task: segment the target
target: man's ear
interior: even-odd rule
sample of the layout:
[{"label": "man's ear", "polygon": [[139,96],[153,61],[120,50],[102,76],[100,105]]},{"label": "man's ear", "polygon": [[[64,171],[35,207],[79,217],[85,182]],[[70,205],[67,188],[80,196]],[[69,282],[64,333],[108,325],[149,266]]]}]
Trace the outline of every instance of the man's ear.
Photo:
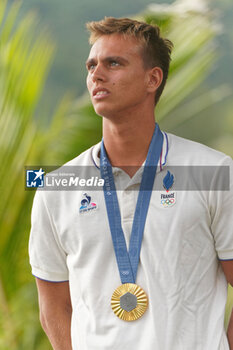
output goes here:
[{"label": "man's ear", "polygon": [[148,73],[148,92],[154,92],[158,89],[162,82],[163,78],[163,72],[161,68],[159,67],[153,67]]}]

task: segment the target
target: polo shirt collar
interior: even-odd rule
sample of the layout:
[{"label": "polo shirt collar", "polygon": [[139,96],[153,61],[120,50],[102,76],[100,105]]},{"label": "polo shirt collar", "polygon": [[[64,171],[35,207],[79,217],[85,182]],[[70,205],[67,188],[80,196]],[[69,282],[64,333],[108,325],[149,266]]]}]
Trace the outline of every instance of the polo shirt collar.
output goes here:
[{"label": "polo shirt collar", "polygon": [[[168,152],[169,147],[167,134],[164,131],[163,133],[163,137],[164,135],[163,142],[162,153],[160,159],[158,163],[159,168],[158,171],[161,171],[165,164],[166,164]],[[93,146],[91,154],[93,164],[94,164],[96,168],[100,169],[100,162],[99,153],[100,155],[101,142],[99,142],[99,143],[94,146]],[[113,167],[112,170],[114,175],[117,173],[122,171],[121,169],[117,167]],[[138,172],[139,174],[141,169],[141,172],[143,168],[142,167],[137,171],[136,176]]]}]

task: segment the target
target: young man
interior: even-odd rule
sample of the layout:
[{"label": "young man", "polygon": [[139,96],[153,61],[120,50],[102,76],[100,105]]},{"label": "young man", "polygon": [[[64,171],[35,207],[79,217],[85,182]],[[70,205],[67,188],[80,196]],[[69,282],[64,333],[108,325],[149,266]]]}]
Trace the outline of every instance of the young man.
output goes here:
[{"label": "young man", "polygon": [[[87,63],[87,85],[96,113],[103,117],[103,142],[86,151],[67,164],[93,167],[96,176],[102,176],[105,181],[103,190],[84,193],[80,191],[37,191],[34,201],[30,242],[30,260],[38,287],[41,323],[55,350],[133,349],[138,350],[233,350],[233,318],[230,322],[227,337],[224,328],[224,312],[227,294],[227,282],[233,285],[233,232],[232,159],[207,147],[166,133],[162,133],[155,122],[154,111],[167,79],[172,45],[169,40],[161,38],[158,27],[129,19],[106,18],[102,21],[89,23],[91,48]],[[203,166],[230,167],[230,191],[182,190],[175,192],[172,187],[181,175],[167,170],[174,166]],[[151,190],[161,184],[165,187],[161,190]],[[116,196],[115,187],[119,190]]]}]

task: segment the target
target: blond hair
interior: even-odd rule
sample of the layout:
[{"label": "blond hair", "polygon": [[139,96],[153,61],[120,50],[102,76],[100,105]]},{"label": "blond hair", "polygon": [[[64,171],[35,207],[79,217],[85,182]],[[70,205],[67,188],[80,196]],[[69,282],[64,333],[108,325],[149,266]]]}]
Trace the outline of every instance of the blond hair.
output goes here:
[{"label": "blond hair", "polygon": [[142,47],[142,57],[145,69],[157,66],[161,68],[163,72],[163,80],[156,92],[155,103],[157,103],[161,95],[167,80],[173,45],[171,41],[160,36],[160,28],[156,25],[149,24],[128,18],[123,18],[105,17],[104,20],[88,22],[86,26],[90,33],[89,42],[92,46],[96,41],[97,39],[104,35],[116,34],[117,33],[129,37],[134,37]]}]

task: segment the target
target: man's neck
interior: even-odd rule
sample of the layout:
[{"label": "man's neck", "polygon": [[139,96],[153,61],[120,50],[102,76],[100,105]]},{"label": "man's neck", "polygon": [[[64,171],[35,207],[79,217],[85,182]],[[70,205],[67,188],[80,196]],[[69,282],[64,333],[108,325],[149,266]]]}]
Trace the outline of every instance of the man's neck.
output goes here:
[{"label": "man's neck", "polygon": [[148,152],[149,147],[153,134],[155,126],[154,116],[150,116],[148,119],[143,116],[139,119],[130,121],[127,117],[122,123],[115,123],[108,119],[103,121],[103,134],[105,147],[112,166],[119,167],[123,169],[131,178],[141,166],[145,160]]}]

